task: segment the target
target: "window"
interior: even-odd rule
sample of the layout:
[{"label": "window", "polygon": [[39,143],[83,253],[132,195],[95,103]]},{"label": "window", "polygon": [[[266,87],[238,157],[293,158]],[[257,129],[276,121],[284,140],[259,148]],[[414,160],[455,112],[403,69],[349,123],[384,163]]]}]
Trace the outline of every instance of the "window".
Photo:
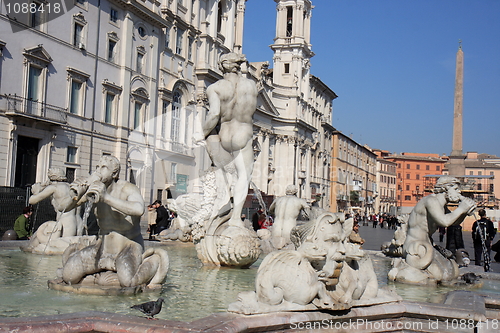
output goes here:
[{"label": "window", "polygon": [[217,23],[217,32],[220,33],[222,29],[223,10],[222,5],[222,1],[219,1],[218,6]]},{"label": "window", "polygon": [[405,201],[411,201],[411,196],[409,195],[405,195]]},{"label": "window", "polygon": [[72,183],[75,179],[76,168],[71,168],[67,167],[66,170],[66,180],[68,183]]},{"label": "window", "polygon": [[170,44],[170,32],[171,28],[170,27],[166,27],[165,32],[165,47],[167,48],[171,47],[169,46]]},{"label": "window", "polygon": [[106,79],[102,81],[102,88],[103,96],[102,94],[103,106],[103,115],[101,116],[105,123],[112,124],[116,114],[116,110],[122,89],[122,88]]},{"label": "window", "polygon": [[42,69],[34,66],[30,66],[29,68],[28,83],[27,95],[27,99],[31,101],[37,101],[42,98],[40,94],[41,90],[40,88],[41,82]]},{"label": "window", "polygon": [[112,40],[108,40],[108,56],[107,54],[108,61],[113,62],[115,62],[115,56],[116,42]]},{"label": "window", "polygon": [[416,174],[416,180],[419,180],[420,178],[420,174]]},{"label": "window", "polygon": [[436,166],[436,171],[440,171],[440,166],[438,166],[440,165]]},{"label": "window", "polygon": [[140,73],[144,72],[143,71],[143,65],[144,57],[144,53],[140,52],[137,52],[136,65],[136,71]]},{"label": "window", "polygon": [[26,63],[24,76],[26,80],[24,86],[24,97],[28,100],[24,108],[24,113],[42,115],[40,106],[44,99],[45,94],[47,66],[51,63],[52,59],[42,45],[39,45],[34,47],[24,49],[22,53],[24,57],[23,62]]},{"label": "window", "polygon": [[410,174],[406,174],[406,179],[410,179]]},{"label": "window", "polygon": [[166,137],[166,133],[167,113],[169,105],[170,104],[166,101],[163,101],[162,104],[162,108],[161,127],[161,135],[164,139]]},{"label": "window", "polygon": [[481,176],[482,175],[482,171],[478,171],[478,175]]},{"label": "window", "polygon": [[[40,29],[40,27],[42,23],[42,14],[43,14],[42,10],[41,3],[33,1],[32,0],[30,7],[29,6],[30,20],[30,27]],[[33,8],[33,10],[30,9]]]},{"label": "window", "polygon": [[142,27],[139,27],[138,29],[138,33],[141,38],[145,38],[146,34],[146,30]]},{"label": "window", "polygon": [[407,165],[407,169],[410,169],[410,166],[412,165],[408,164]]},{"label": "window", "polygon": [[69,87],[68,110],[69,113],[82,115],[83,111],[85,98],[86,82],[90,76],[84,72],[70,67],[68,67],[67,72],[69,80]]},{"label": "window", "polygon": [[182,45],[184,30],[178,28],[177,30],[176,47],[176,54],[180,54],[182,53],[182,49],[183,45]]},{"label": "window", "polygon": [[72,147],[68,146],[67,149],[67,153],[66,162],[69,163],[76,163],[77,147]]},{"label": "window", "polygon": [[188,37],[188,60],[192,60],[193,55],[193,51],[194,39],[193,37]]},{"label": "window", "polygon": [[118,19],[118,11],[116,9],[112,8],[110,10],[110,16],[109,18],[110,22],[117,23]]},{"label": "window", "polygon": [[289,72],[290,74],[290,65],[289,63],[285,63],[284,66],[284,73],[288,74]]},{"label": "window", "polygon": [[106,92],[105,103],[105,115],[104,119],[105,123],[112,123],[112,119],[114,106],[115,95],[109,92]]},{"label": "window", "polygon": [[179,142],[180,133],[181,109],[182,105],[181,104],[181,95],[179,91],[175,91],[174,93],[172,107],[171,131],[171,138],[173,142]]},{"label": "window", "polygon": [[82,86],[83,86],[82,82],[79,82],[75,80],[71,80],[70,97],[69,108],[69,112],[73,114],[80,114],[80,109],[82,105],[82,100],[83,100],[82,96],[83,92]]},{"label": "window", "polygon": [[426,170],[430,170],[430,166],[428,165],[426,165]]},{"label": "window", "polygon": [[81,24],[76,22],[75,21],[74,26],[73,45],[80,48],[84,45],[84,41],[83,34],[84,26]]},{"label": "window", "polygon": [[136,101],[134,104],[134,111],[133,124],[133,128],[135,128],[135,129],[139,127],[141,122],[141,113],[142,103]]},{"label": "window", "polygon": [[131,169],[130,168],[129,178],[129,182],[133,184],[136,184],[137,170]]},{"label": "window", "polygon": [[418,163],[416,166],[417,171],[418,170],[420,170],[420,166]]},{"label": "window", "polygon": [[292,36],[293,24],[293,7],[289,6],[287,7],[287,11],[286,30],[286,37],[290,37]]},{"label": "window", "polygon": [[408,183],[406,186],[406,191],[409,191],[410,190],[410,186]]}]

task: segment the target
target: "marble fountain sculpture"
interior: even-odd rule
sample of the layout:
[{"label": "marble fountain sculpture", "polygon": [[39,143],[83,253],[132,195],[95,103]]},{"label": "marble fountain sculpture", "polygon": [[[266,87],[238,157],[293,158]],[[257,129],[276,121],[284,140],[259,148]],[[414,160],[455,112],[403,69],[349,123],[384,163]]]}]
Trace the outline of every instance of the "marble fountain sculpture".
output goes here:
[{"label": "marble fountain sculpture", "polygon": [[94,207],[100,231],[97,239],[89,245],[80,243],[72,244],[65,250],[62,257],[63,265],[57,272],[58,278],[49,282],[49,287],[53,289],[78,293],[103,295],[112,294],[133,294],[149,289],[159,289],[166,278],[169,266],[169,259],[166,251],[158,248],[148,248],[145,252],[143,239],[140,228],[140,219],[144,211],[144,201],[137,186],[124,180],[119,179],[120,167],[119,160],[112,156],[102,156],[95,171],[86,179],[78,179],[70,185],[71,190],[67,194],[66,202],[73,202],[66,207],[71,209],[74,203],[78,206],[90,201],[89,207]]},{"label": "marble fountain sculpture", "polygon": [[31,238],[27,246],[22,247],[23,251],[39,254],[62,254],[70,244],[81,243],[79,244],[88,245],[95,240],[95,236],[83,235],[85,226],[79,213],[81,209],[72,198],[70,185],[66,181],[66,177],[64,171],[60,168],[50,168],[48,171],[48,181],[41,183],[35,183],[32,187],[32,191],[33,195],[29,198],[29,204],[34,205],[45,199],[50,199],[53,206],[57,214],[56,221],[47,221],[42,224]]},{"label": "marble fountain sculpture", "polygon": [[344,220],[344,214],[323,211],[317,218],[303,225],[295,227],[291,230],[290,238],[295,246],[295,250],[280,250],[269,253],[264,259],[259,267],[255,280],[255,291],[243,292],[238,295],[238,301],[229,305],[228,311],[245,314],[253,314],[283,311],[303,311],[324,309],[331,310],[345,310],[355,306],[363,306],[398,301],[400,297],[383,289],[379,289],[376,275],[369,255],[362,250],[358,244],[350,243],[349,238],[353,225],[353,219]]},{"label": "marble fountain sculpture", "polygon": [[[388,274],[388,280],[416,284],[427,284],[452,283],[459,277],[459,267],[454,259],[446,257],[439,251],[434,248],[431,238],[432,234],[440,227],[446,227],[454,225],[460,225],[468,214],[471,214],[476,207],[476,203],[472,199],[462,196],[459,187],[460,183],[458,179],[450,176],[442,176],[436,183],[433,194],[425,197],[418,202],[409,216],[407,222],[402,224],[396,232],[393,241],[393,247],[392,252],[401,256],[393,259],[392,268]],[[457,208],[450,212],[447,206],[451,203],[456,204]]]},{"label": "marble fountain sculpture", "polygon": [[[195,133],[193,137],[194,142],[205,146],[213,164],[200,178],[203,185],[203,195],[193,193],[187,194],[169,202],[169,206],[178,213],[181,233],[191,232],[192,239],[196,246],[198,257],[206,265],[241,267],[248,267],[257,260],[261,252],[259,240],[255,232],[246,228],[240,218],[251,180],[254,162],[254,155],[252,147],[253,127],[253,117],[257,101],[257,89],[254,81],[243,76],[241,72],[241,64],[247,62],[243,54],[230,53],[220,56],[219,65],[224,77],[208,87],[206,92],[209,104],[209,110],[202,128],[202,133]],[[180,232],[176,231],[160,235],[160,239],[179,238]]]}]

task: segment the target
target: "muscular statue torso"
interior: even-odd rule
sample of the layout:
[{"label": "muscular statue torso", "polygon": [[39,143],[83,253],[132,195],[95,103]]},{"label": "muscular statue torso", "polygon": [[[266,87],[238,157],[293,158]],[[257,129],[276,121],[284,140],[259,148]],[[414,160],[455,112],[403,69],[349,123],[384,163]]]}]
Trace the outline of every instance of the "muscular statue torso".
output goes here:
[{"label": "muscular statue torso", "polygon": [[243,149],[251,139],[253,135],[253,122],[252,118],[256,107],[256,97],[257,93],[255,85],[252,81],[240,76],[235,76],[228,79],[220,80],[207,88],[207,96],[216,93],[220,101],[220,126],[219,135],[222,147],[226,150],[230,152]]}]

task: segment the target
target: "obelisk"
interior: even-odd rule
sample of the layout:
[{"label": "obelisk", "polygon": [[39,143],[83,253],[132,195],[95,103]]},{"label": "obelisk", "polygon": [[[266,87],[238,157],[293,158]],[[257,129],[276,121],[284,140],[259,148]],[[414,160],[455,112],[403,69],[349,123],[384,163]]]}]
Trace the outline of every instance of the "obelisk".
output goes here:
[{"label": "obelisk", "polygon": [[454,106],[453,138],[452,147],[452,151],[449,157],[449,161],[447,164],[448,170],[450,175],[459,176],[465,176],[465,156],[462,151],[463,133],[463,68],[464,64],[463,59],[463,53],[461,43],[459,40],[459,48],[456,57],[456,74],[455,83]]}]

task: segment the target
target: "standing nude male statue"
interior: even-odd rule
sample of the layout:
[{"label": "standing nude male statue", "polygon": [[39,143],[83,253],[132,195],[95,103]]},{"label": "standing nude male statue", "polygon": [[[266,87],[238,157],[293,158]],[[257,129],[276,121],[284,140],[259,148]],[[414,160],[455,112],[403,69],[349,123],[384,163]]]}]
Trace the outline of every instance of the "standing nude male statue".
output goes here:
[{"label": "standing nude male statue", "polygon": [[257,89],[255,84],[252,80],[245,78],[241,75],[241,64],[247,61],[244,55],[233,53],[229,53],[221,56],[219,66],[223,73],[223,79],[209,86],[206,92],[209,103],[209,110],[203,128],[203,133],[196,133],[193,138],[196,144],[206,140],[206,148],[214,165],[224,171],[224,175],[233,204],[233,208],[229,222],[229,226],[243,226],[241,219],[241,213],[248,191],[254,164],[254,158],[252,146],[253,128],[253,115],[256,109],[257,97]]}]

